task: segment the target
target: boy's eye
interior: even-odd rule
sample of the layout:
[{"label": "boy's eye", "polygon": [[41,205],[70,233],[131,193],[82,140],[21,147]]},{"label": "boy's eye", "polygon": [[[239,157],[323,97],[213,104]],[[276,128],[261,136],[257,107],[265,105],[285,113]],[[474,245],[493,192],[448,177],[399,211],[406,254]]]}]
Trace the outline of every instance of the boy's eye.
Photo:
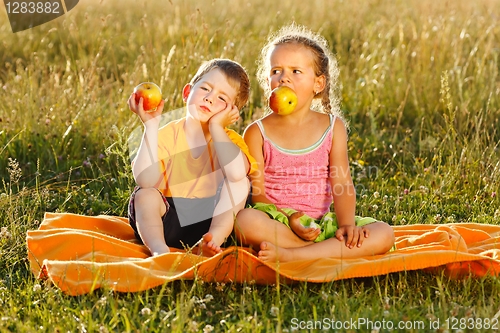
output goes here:
[{"label": "boy's eye", "polygon": [[201,89],[205,91],[208,91],[209,89],[205,87],[202,86]]},{"label": "boy's eye", "polygon": [[297,69],[292,71],[294,72],[292,73],[301,73],[301,71]]},{"label": "boy's eye", "polygon": [[218,98],[224,102],[226,102],[225,98],[221,97]]}]

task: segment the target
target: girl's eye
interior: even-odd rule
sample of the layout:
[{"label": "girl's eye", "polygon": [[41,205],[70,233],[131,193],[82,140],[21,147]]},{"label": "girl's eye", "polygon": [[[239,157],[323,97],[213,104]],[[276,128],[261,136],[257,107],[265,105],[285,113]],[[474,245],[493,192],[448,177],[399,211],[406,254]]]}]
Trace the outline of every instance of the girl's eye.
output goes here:
[{"label": "girl's eye", "polygon": [[276,69],[272,70],[271,72],[273,75],[276,74],[280,73],[280,70]]}]

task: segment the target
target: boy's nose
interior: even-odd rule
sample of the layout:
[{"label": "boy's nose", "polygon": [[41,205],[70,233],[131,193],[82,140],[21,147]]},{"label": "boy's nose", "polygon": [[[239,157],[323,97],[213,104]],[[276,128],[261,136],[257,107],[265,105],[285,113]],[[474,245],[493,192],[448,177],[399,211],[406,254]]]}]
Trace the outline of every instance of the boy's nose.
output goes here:
[{"label": "boy's nose", "polygon": [[208,95],[204,98],[205,102],[207,102],[211,104],[212,104],[212,98]]}]

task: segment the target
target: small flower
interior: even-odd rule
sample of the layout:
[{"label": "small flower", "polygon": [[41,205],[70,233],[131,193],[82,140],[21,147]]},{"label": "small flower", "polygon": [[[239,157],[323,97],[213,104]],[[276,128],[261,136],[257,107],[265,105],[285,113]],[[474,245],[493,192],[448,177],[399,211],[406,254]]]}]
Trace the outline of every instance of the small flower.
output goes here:
[{"label": "small flower", "polygon": [[198,326],[199,324],[195,321],[190,321],[188,324],[190,331],[198,331]]},{"label": "small flower", "polygon": [[379,198],[380,196],[379,192],[377,191],[373,193],[374,198]]},{"label": "small flower", "polygon": [[98,305],[102,306],[106,305],[107,301],[107,297],[105,296],[104,296],[100,298],[97,302]]},{"label": "small flower", "polygon": [[270,315],[274,317],[276,317],[277,316],[279,312],[279,308],[275,306],[272,306],[270,310]]},{"label": "small flower", "polygon": [[1,227],[0,232],[0,239],[3,238],[8,239],[12,237],[12,234],[9,232],[7,227]]},{"label": "small flower", "polygon": [[205,295],[204,300],[207,302],[209,302],[215,298],[210,294],[206,294],[208,295]]},{"label": "small flower", "polygon": [[492,198],[495,198],[496,196],[496,192],[492,192],[491,195]]},{"label": "small flower", "polygon": [[91,165],[91,164],[88,160],[84,160],[82,163],[83,166],[86,167],[90,167]]},{"label": "small flower", "polygon": [[41,289],[41,285],[39,284],[35,284],[33,287],[33,292],[39,292]]},{"label": "small flower", "polygon": [[212,332],[214,331],[214,327],[211,325],[207,325],[203,328],[203,332],[206,333]]},{"label": "small flower", "polygon": [[151,309],[147,307],[144,307],[141,311],[141,315],[145,316],[149,316],[151,313]]},{"label": "small flower", "polygon": [[329,295],[324,291],[322,291],[321,294],[322,299],[326,301],[328,299]]},{"label": "small flower", "polygon": [[408,195],[409,191],[409,190],[405,188],[404,191],[404,195]]},{"label": "small flower", "polygon": [[388,196],[386,195],[383,196],[383,200],[385,203],[388,199]]},{"label": "small flower", "polygon": [[374,204],[372,207],[374,211],[377,211],[379,207],[377,206],[379,205]]}]

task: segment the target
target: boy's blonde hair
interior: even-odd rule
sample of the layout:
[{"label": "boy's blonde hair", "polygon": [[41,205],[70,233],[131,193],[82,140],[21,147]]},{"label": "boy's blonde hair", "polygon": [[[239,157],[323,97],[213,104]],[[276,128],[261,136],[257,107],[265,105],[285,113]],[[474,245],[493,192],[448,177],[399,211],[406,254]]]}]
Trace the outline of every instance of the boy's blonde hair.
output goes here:
[{"label": "boy's blonde hair", "polygon": [[270,94],[270,89],[268,79],[270,71],[269,64],[269,58],[275,46],[286,44],[295,44],[303,46],[312,51],[314,55],[314,68],[316,76],[324,75],[326,83],[325,89],[314,97],[312,108],[317,111],[337,115],[343,119],[340,107],[340,89],[338,80],[339,76],[339,69],[336,59],[331,51],[325,38],[303,26],[293,24],[283,27],[278,31],[270,35],[266,44],[262,49],[258,63],[257,79],[268,97]]},{"label": "boy's blonde hair", "polygon": [[250,83],[248,75],[242,65],[232,60],[216,58],[205,62],[201,65],[197,72],[192,79],[190,83],[192,85],[196,84],[205,75],[212,70],[217,68],[223,73],[232,87],[238,92],[234,103],[240,111],[245,106],[248,101],[250,92]]}]

